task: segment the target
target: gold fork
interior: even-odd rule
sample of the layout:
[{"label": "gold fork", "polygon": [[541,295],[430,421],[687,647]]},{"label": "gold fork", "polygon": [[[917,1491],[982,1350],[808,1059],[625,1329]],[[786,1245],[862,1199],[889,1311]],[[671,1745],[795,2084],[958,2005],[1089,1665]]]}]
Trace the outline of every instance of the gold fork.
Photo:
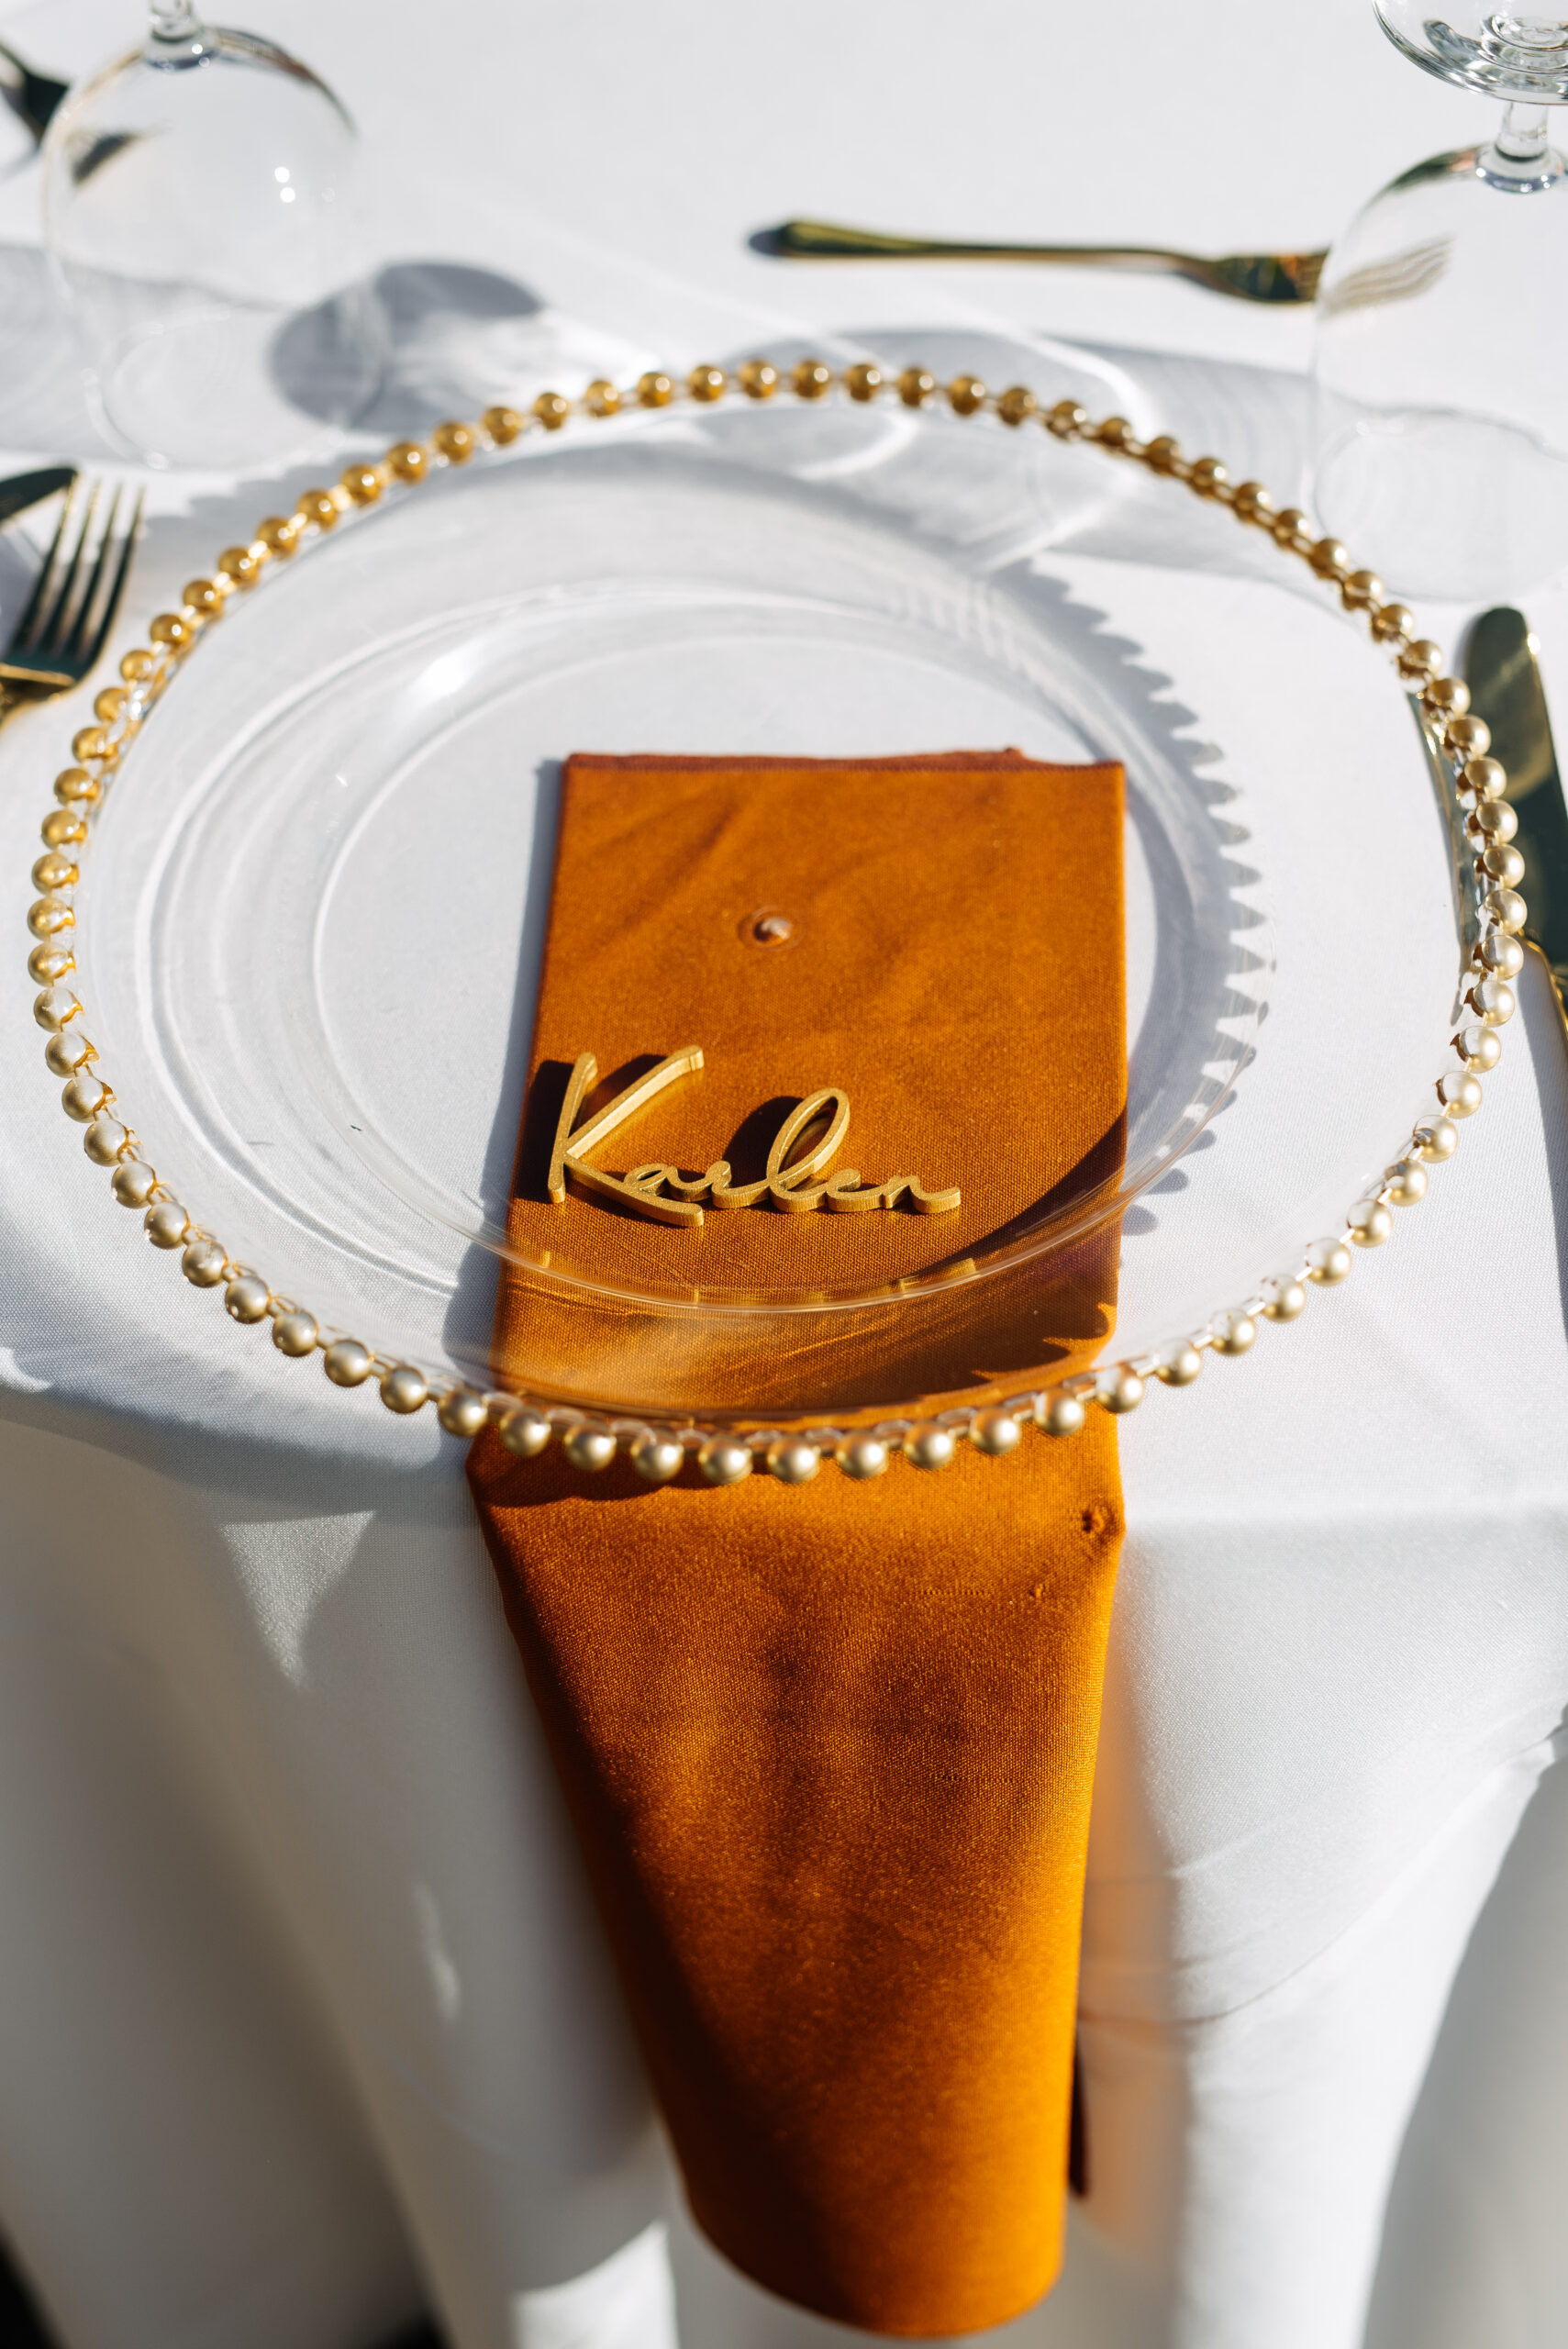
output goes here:
[{"label": "gold fork", "polygon": [[128,501],[123,484],[114,488],[100,529],[95,529],[103,488],[97,482],[83,489],[78,481],[67,490],[53,539],[28,602],[0,660],[0,723],[25,701],[44,699],[77,685],[96,663],[117,611],[139,536],[143,503],[142,492]]},{"label": "gold fork", "polygon": [[[1174,275],[1233,298],[1271,305],[1297,305],[1315,301],[1329,252],[1239,254],[1210,258],[1162,248],[995,243],[910,238],[798,218],[755,233],[749,241],[754,250],[777,258],[827,260],[1001,261],[1112,269]],[[1414,296],[1427,290],[1447,268],[1448,241],[1440,239],[1351,273],[1330,292],[1335,309],[1357,308]]]}]

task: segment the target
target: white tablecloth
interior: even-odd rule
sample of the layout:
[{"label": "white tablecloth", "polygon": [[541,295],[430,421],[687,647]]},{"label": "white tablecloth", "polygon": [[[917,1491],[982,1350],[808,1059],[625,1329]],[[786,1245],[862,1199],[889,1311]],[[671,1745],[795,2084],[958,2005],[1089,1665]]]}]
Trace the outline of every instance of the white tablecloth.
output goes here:
[{"label": "white tablecloth", "polygon": [[[0,2227],[71,2349],[369,2349],[428,2307],[455,2349],[779,2349],[847,2339],[738,2280],[684,2222],[451,1445],[294,1375],[203,1311],[113,1215],[59,1116],[19,968],[0,1002]],[[1124,1424],[1128,1520],[1095,1816],[1082,1995],[1092,2188],[1051,2301],[995,2337],[1045,2349],[1555,2349],[1568,2333],[1568,1774],[1556,1762],[1568,1685],[1568,1055],[1533,979],[1501,1071],[1435,1198],[1296,1330]],[[1289,424],[1311,322],[1153,282],[979,271],[788,273],[746,250],[748,231],[794,212],[975,234],[1149,239],[1220,250],[1321,240],[1394,170],[1467,137],[1484,113],[1396,60],[1359,1],[1066,11],[798,0],[785,16],[667,3],[559,12],[478,0],[461,15],[268,0],[250,21],[296,47],[349,96],[371,144],[381,258],[409,264],[401,395],[436,412],[505,356],[509,318],[462,308],[452,263],[511,279],[517,328],[680,361],[850,320],[1041,332],[1120,347],[1147,384],[1190,362],[1243,432],[1268,401]],[[0,462],[93,447],[38,267],[35,172],[0,180]],[[59,710],[21,716],[0,739],[0,918],[19,941],[39,800],[62,734]],[[76,72],[135,30],[129,4],[50,0],[0,16],[0,31],[44,69]],[[162,483],[155,502],[205,551],[259,510],[255,489]],[[1568,712],[1568,602],[1549,591],[1531,605],[1560,712]]]}]

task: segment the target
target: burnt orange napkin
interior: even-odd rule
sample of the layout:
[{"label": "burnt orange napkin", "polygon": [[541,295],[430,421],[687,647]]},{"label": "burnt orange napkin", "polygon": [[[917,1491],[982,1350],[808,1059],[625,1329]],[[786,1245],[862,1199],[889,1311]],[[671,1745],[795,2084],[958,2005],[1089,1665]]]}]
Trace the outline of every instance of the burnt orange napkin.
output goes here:
[{"label": "burnt orange napkin", "polygon": [[[901,1460],[870,1486],[826,1468],[811,1485],[643,1486],[628,1463],[585,1477],[553,1451],[525,1464],[483,1435],[469,1473],[511,1620],[561,1775],[696,2218],[720,2249],[762,2284],[836,2321],[912,2338],[993,2327],[1046,2291],[1059,2264],[1082,1887],[1104,1653],[1121,1520],[1114,1422],[1095,1412],[1080,1435],[923,1475]],[[1111,1325],[1117,1233],[1089,1212],[1116,1180],[1125,1116],[1119,770],[1045,768],[1008,753],[860,763],[573,759],[568,766],[525,1119],[495,1347],[498,1378],[587,1398],[641,1391],[673,1410],[747,1408],[776,1424],[997,1396],[1092,1358]],[[852,1110],[839,1164],[961,1191],[957,1212],[784,1213],[765,1203],[671,1229],[574,1186],[551,1205],[545,1176],[567,1071],[590,1050],[607,1074],[584,1118],[650,1063],[695,1043],[706,1059],[595,1154],[606,1172],[666,1162],[691,1175],[722,1157],[738,1186],[759,1178],[780,1119],[808,1093],[839,1086]],[[1066,1204],[1093,1226],[1042,1269],[1020,1259],[1029,1234]]]}]

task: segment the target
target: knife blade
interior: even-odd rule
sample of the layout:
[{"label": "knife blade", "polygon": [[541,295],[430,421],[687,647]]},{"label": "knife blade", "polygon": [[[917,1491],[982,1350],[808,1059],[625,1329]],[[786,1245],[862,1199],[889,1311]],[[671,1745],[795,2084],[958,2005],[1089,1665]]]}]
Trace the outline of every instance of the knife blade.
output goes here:
[{"label": "knife blade", "polygon": [[1515,807],[1518,827],[1514,844],[1525,862],[1520,888],[1529,910],[1524,937],[1545,959],[1563,1020],[1568,1027],[1568,814],[1534,639],[1521,612],[1507,607],[1485,611],[1473,624],[1464,662],[1472,710],[1485,722],[1492,735],[1492,751],[1507,772],[1507,799]]},{"label": "knife blade", "polygon": [[68,465],[38,470],[0,483],[0,527],[51,494],[70,488],[76,479],[76,469]]}]

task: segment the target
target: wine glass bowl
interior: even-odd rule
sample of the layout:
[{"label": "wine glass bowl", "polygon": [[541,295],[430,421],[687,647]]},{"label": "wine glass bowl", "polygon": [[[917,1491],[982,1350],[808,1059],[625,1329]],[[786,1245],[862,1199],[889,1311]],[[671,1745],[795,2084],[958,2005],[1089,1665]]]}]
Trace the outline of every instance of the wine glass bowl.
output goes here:
[{"label": "wine glass bowl", "polygon": [[1473,5],[1450,6],[1442,17],[1428,13],[1432,0],[1375,0],[1377,14],[1387,35],[1408,59],[1452,83],[1505,99],[1540,105],[1568,102],[1568,13],[1541,15]]},{"label": "wine glass bowl", "polygon": [[1545,17],[1470,6],[1431,17],[1432,0],[1374,0],[1379,21],[1403,54],[1436,75],[1506,103],[1492,138],[1414,166],[1371,201],[1332,247],[1320,279],[1317,311],[1313,500],[1320,519],[1402,595],[1461,602],[1517,600],[1568,562],[1568,315],[1554,293],[1568,275],[1568,170],[1550,141],[1548,103],[1568,98],[1568,16]]},{"label": "wine glass bowl", "polygon": [[224,467],[303,453],[329,424],[349,422],[373,397],[382,370],[377,312],[360,282],[353,194],[358,138],[336,95],[306,66],[265,39],[200,24],[186,0],[158,1],[149,39],[73,91],[52,120],[44,147],[45,235],[58,280],[86,342],[99,417],[120,445],[151,463]]}]

